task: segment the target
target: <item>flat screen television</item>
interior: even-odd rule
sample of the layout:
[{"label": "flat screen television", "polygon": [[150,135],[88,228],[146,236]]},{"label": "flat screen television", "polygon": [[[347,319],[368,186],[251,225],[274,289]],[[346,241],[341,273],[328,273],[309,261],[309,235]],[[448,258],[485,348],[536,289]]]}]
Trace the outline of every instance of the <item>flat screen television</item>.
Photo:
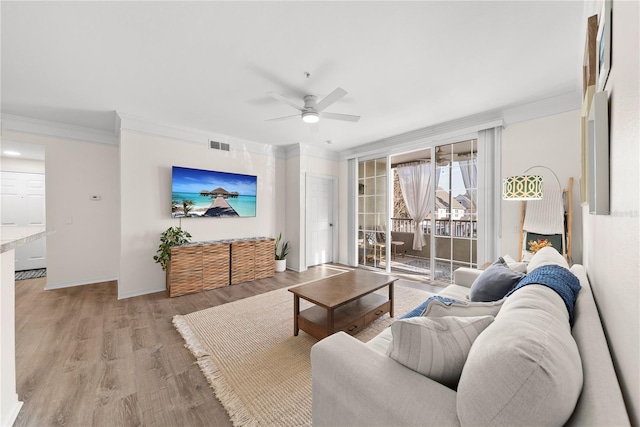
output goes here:
[{"label": "flat screen television", "polygon": [[172,199],[171,214],[173,218],[188,217],[256,217],[256,202],[257,176],[238,174],[225,172],[204,170],[172,166]]}]

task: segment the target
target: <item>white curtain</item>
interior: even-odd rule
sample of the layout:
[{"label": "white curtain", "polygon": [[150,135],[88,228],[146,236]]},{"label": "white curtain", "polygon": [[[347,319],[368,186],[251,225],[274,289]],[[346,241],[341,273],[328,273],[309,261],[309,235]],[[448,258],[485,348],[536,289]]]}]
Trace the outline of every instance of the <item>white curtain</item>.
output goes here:
[{"label": "white curtain", "polygon": [[408,211],[415,224],[415,229],[413,243],[413,250],[421,250],[426,243],[423,234],[421,223],[428,215],[432,202],[433,189],[430,187],[431,183],[431,167],[429,163],[422,163],[422,164],[398,167],[397,171],[399,178],[400,185],[404,200]]},{"label": "white curtain", "polygon": [[[468,197],[471,201],[473,205],[477,204],[477,184],[478,180],[477,175],[477,159],[475,158],[471,160],[460,161],[458,162],[460,169],[463,181],[466,191]],[[470,206],[469,208],[475,207],[475,206]]]}]

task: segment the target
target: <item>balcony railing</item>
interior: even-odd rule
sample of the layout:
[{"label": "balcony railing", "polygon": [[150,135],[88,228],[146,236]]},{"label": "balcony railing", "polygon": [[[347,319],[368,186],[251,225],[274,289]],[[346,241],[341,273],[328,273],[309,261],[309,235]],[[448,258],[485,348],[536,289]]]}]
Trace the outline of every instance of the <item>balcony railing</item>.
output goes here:
[{"label": "balcony railing", "polygon": [[[419,226],[421,227],[424,234],[431,234],[432,230],[432,222],[435,222],[435,236],[446,236],[464,238],[473,238],[477,237],[477,221],[473,220],[452,220],[446,219],[433,221],[429,218],[420,222]],[[391,218],[392,222],[392,232],[401,232],[414,233],[416,225],[412,218]]]}]

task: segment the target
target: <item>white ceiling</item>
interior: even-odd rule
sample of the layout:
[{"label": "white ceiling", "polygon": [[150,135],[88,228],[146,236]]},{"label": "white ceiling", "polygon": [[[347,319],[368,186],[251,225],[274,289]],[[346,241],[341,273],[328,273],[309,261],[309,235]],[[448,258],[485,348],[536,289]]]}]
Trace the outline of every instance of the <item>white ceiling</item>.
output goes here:
[{"label": "white ceiling", "polygon": [[[275,145],[306,143],[338,151],[421,128],[491,110],[515,106],[571,92],[580,93],[582,1],[532,1],[318,2],[1,2],[2,62],[1,79],[2,113],[110,131],[114,131],[116,111],[157,121]],[[268,122],[264,120],[297,113],[293,108],[266,95],[273,90],[301,104],[303,95],[313,94],[321,98],[340,86],[349,94],[325,111],[363,116],[358,123],[321,120],[317,134],[301,121]]]}]

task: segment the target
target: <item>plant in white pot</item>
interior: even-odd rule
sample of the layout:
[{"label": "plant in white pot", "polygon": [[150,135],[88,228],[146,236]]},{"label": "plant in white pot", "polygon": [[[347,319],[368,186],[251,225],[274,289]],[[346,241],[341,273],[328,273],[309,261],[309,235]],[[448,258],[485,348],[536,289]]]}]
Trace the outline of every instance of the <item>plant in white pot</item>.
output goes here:
[{"label": "plant in white pot", "polygon": [[284,272],[286,269],[286,257],[288,253],[288,249],[289,241],[281,242],[282,238],[282,233],[280,233],[276,240],[275,245],[275,272]]}]

